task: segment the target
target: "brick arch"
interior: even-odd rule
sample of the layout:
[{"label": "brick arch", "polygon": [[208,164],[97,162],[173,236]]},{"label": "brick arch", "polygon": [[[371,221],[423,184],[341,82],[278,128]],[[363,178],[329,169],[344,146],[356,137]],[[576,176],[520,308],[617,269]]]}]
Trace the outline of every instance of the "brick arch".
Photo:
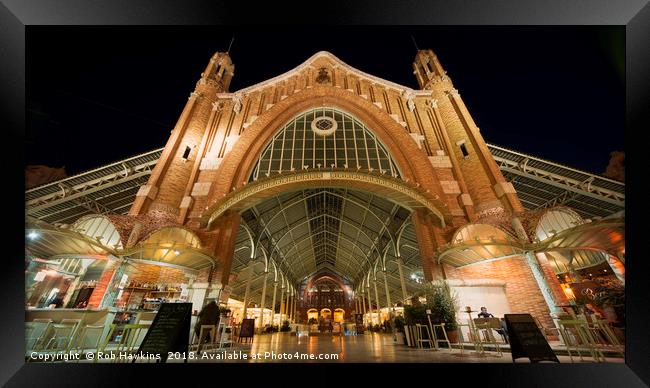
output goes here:
[{"label": "brick arch", "polygon": [[241,212],[248,208],[256,205],[267,198],[284,193],[319,187],[348,188],[378,195],[395,203],[407,209],[412,212],[421,209],[428,211],[432,222],[436,225],[442,227],[451,220],[451,215],[442,200],[412,183],[408,184],[395,178],[377,173],[370,173],[354,171],[301,171],[275,175],[268,178],[264,178],[248,184],[226,195],[207,208],[199,220],[201,225],[208,227],[218,220],[220,216],[228,211]]},{"label": "brick arch", "polygon": [[347,298],[347,294],[344,283],[337,275],[333,274],[324,274],[315,274],[309,279],[303,292],[303,297],[306,298],[308,294],[310,288],[315,284],[323,280],[330,280],[335,283],[338,284],[341,289],[345,292]]},{"label": "brick arch", "polygon": [[255,120],[247,129],[221,163],[216,181],[212,186],[208,198],[208,204],[212,204],[236,188],[240,188],[247,180],[265,146],[275,133],[292,118],[311,108],[325,106],[340,109],[347,112],[361,121],[373,132],[386,148],[399,168],[403,179],[418,182],[423,190],[431,192],[441,198],[445,198],[440,184],[437,180],[435,172],[426,155],[420,150],[404,128],[393,120],[386,112],[365,99],[349,91],[327,86],[316,86],[291,95],[277,103]]}]

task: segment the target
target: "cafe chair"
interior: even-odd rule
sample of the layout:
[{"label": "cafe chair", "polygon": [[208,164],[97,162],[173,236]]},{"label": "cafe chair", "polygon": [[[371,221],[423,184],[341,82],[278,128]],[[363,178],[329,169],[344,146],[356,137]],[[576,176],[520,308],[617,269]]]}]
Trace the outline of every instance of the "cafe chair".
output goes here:
[{"label": "cafe chair", "polygon": [[51,324],[54,322],[50,319],[35,319],[31,322],[26,322],[26,329],[25,337],[26,341],[26,349],[28,354],[34,351],[39,351],[43,349],[47,343],[48,338],[51,333]]},{"label": "cafe chair", "polygon": [[51,323],[52,335],[49,339],[45,347],[44,351],[49,353],[56,354],[64,352],[68,350],[77,326],[77,323]]},{"label": "cafe chair", "polygon": [[502,329],[501,322],[499,318],[475,318],[473,321],[476,328],[476,334],[478,337],[478,341],[481,342],[481,346],[484,350],[485,347],[482,345],[490,345],[495,348],[498,356],[501,357],[503,356],[500,345],[506,344],[505,340],[502,342],[497,340],[495,336],[493,331],[500,330]]},{"label": "cafe chair", "polygon": [[85,354],[92,350],[96,355],[99,350],[103,332],[104,330],[104,325],[87,325],[79,329],[78,334],[71,343],[70,351],[73,351],[79,354]]},{"label": "cafe chair", "polygon": [[[416,323],[417,331],[417,338],[416,343],[418,348],[423,348],[423,343],[427,343],[431,346],[429,347],[435,349],[435,347],[434,343],[432,339],[433,338],[427,325],[417,324]],[[424,335],[424,334],[426,334],[426,339]]]},{"label": "cafe chair", "polygon": [[82,319],[62,319],[60,323],[63,324],[72,324],[75,326],[74,327],[71,340],[69,344],[69,347],[71,347],[75,341],[80,332],[81,327]]},{"label": "cafe chair", "polygon": [[[101,352],[105,353],[109,352],[115,354],[133,353],[136,352],[146,333],[150,326],[150,324],[111,324],[111,327],[101,346]],[[114,362],[130,362],[130,360],[118,357],[111,360]],[[98,358],[95,358],[95,362],[97,362]],[[111,339],[114,342],[111,344]],[[110,343],[112,346],[108,347]]]},{"label": "cafe chair", "polygon": [[[558,331],[560,331],[556,328],[548,328],[541,323],[537,316],[533,316],[533,318],[538,328],[547,342],[550,342],[549,335],[559,334]],[[554,330],[557,333],[553,333]]]},{"label": "cafe chair", "polygon": [[[503,327],[499,318],[488,318],[487,322],[487,329],[485,333],[490,341],[489,343],[495,345],[499,357],[503,356],[500,345],[506,345],[508,342],[506,338],[505,334],[503,334]],[[494,333],[499,334],[503,341],[498,340]]]},{"label": "cafe chair", "polygon": [[598,330],[598,332],[604,343],[604,348],[605,348],[621,355],[621,357],[624,357],[624,345],[620,343],[620,342],[614,333],[612,329],[611,323],[604,319],[593,318],[593,323],[594,329]]},{"label": "cafe chair", "polygon": [[575,350],[582,361],[584,360],[581,350],[584,350],[588,351],[596,362],[605,362],[605,358],[590,330],[587,322],[579,319],[560,319],[560,324],[561,328],[560,333],[562,336],[570,358],[571,362],[573,362],[573,357],[571,353],[571,349]]},{"label": "cafe chair", "polygon": [[594,338],[596,347],[619,354],[624,358],[624,348],[613,332],[609,323],[605,320],[592,315],[578,315],[579,319],[585,322],[588,328],[591,332],[591,336]]}]

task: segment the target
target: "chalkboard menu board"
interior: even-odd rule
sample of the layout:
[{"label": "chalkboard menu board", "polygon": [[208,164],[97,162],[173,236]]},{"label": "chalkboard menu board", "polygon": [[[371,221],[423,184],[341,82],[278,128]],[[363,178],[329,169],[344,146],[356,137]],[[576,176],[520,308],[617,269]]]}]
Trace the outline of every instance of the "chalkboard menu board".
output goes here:
[{"label": "chalkboard menu board", "polygon": [[358,334],[363,334],[364,332],[363,318],[363,314],[357,313],[358,314],[354,314],[355,318],[355,322],[356,330]]},{"label": "chalkboard menu board", "polygon": [[192,303],[162,303],[137,353],[151,355],[159,355],[162,362],[166,362],[169,352],[183,352],[187,353],[189,340]]},{"label": "chalkboard menu board", "polygon": [[255,320],[253,319],[243,319],[241,326],[239,337],[239,339],[246,338],[251,338],[251,340],[254,336],[254,326]]},{"label": "chalkboard menu board", "polygon": [[507,327],[513,362],[518,358],[525,357],[529,358],[531,362],[549,361],[560,362],[545,338],[539,329],[533,317],[529,314],[505,314],[505,318]]}]

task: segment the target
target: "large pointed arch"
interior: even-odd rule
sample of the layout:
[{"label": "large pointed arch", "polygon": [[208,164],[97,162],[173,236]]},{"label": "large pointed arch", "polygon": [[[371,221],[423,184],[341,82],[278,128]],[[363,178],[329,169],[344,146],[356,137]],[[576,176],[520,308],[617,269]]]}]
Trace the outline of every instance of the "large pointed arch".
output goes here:
[{"label": "large pointed arch", "polygon": [[[318,107],[305,111],[294,117],[277,131],[264,148],[249,178],[249,182],[254,181],[261,177],[266,177],[288,171],[302,170],[311,168],[356,169],[367,171],[378,171],[383,174],[387,173],[397,179],[401,176],[397,165],[384,145],[366,125],[345,111],[326,107]],[[326,131],[317,127],[321,124],[326,126]]]},{"label": "large pointed arch", "polygon": [[202,212],[201,225],[207,226],[210,216],[227,194],[237,191],[247,184],[248,179],[265,147],[280,128],[297,115],[312,108],[325,106],[347,112],[373,131],[376,136],[393,158],[400,170],[401,177],[404,182],[417,182],[418,189],[429,195],[444,219],[443,224],[451,222],[451,214],[443,200],[444,194],[431,163],[410,135],[408,131],[389,116],[387,112],[354,93],[336,88],[321,86],[314,87],[295,93],[272,106],[253,122],[242,134],[220,164],[215,182],[211,186],[207,202],[207,208]]}]

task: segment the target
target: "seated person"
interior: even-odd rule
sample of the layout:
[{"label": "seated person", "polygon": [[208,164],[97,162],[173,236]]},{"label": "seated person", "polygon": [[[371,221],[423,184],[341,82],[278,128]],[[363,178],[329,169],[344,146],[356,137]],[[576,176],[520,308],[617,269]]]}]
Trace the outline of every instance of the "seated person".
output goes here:
[{"label": "seated person", "polygon": [[[504,339],[505,342],[508,343],[508,335],[505,320],[501,320],[501,329],[495,329]],[[488,312],[486,307],[481,307],[481,311],[478,315],[479,318],[494,318],[494,315]]]},{"label": "seated person", "polygon": [[487,311],[486,307],[480,307],[481,311],[478,315],[479,318],[492,318],[494,317],[493,314],[492,314],[488,312]]}]

